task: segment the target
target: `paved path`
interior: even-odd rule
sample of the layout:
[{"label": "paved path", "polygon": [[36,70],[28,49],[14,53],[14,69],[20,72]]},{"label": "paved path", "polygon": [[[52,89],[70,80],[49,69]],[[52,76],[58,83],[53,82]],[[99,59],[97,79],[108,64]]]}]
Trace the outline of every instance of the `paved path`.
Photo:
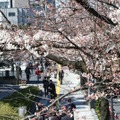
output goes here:
[{"label": "paved path", "polygon": [[[80,118],[80,120],[82,120],[84,116],[85,118],[86,116],[86,120],[96,120],[98,119],[94,117],[96,117],[94,113],[94,110],[90,110],[89,107],[89,106],[84,98],[84,92],[82,91],[78,91],[80,92],[77,92],[66,97],[66,99],[68,98],[72,98],[72,101],[76,104],[77,108],[75,114],[75,120],[78,120],[76,119]],[[63,70],[65,71],[65,75],[63,83],[63,85],[60,85],[60,81],[59,83],[58,79],[54,79],[53,74],[51,78],[54,82],[55,82],[57,90],[57,93],[62,95],[63,94],[67,93],[71,88],[72,90],[75,86],[79,85],[79,76],[76,74],[68,70]],[[20,88],[25,88],[25,87],[34,85],[35,86],[39,86],[41,90],[42,89],[43,89],[41,81],[39,82],[37,82],[37,78],[35,74],[35,71],[33,71],[33,74],[31,74],[30,82],[25,86],[19,85],[0,85],[0,99],[1,99],[8,96]],[[120,101],[116,100],[116,102],[114,104],[114,108],[119,117],[120,117],[120,108],[119,110],[120,105]],[[41,101],[44,105],[48,105],[48,102],[45,100],[41,100]],[[23,71],[22,75],[22,79],[25,79],[26,80],[25,72]],[[68,103],[61,103],[61,105],[66,104]]]},{"label": "paved path", "polygon": [[[87,102],[84,98],[85,95],[83,91],[80,91],[76,92],[70,95],[65,97],[65,99],[70,98],[72,99],[72,102],[76,104],[76,110],[74,114],[75,114],[75,119],[73,120],[79,120],[77,119],[84,120],[97,120],[97,117],[95,113],[94,114],[94,110],[90,110],[90,108]],[[64,81],[63,79],[63,83],[61,86],[59,80],[54,78],[53,74],[50,79],[52,79],[55,84],[56,84],[57,94],[62,95],[70,91],[70,90],[74,89],[74,87],[78,86],[80,81],[79,80],[79,76],[76,74],[72,72],[67,69],[68,70],[64,70],[65,74]],[[44,105],[46,106],[48,105],[48,101],[47,101],[43,99],[42,101],[42,98],[40,102]],[[69,103],[60,101],[59,107],[61,107],[62,105],[66,105]],[[59,65],[59,69],[61,69],[60,67]],[[41,87],[43,90],[42,86]]]},{"label": "paved path", "polygon": [[[89,106],[84,98],[85,95],[83,91],[80,91],[76,92],[70,95],[65,97],[65,99],[70,98],[72,99],[72,102],[76,104],[76,110],[74,114],[75,118],[74,120],[79,120],[77,119],[84,120],[97,120],[97,117],[94,115],[96,115],[93,110],[90,110]],[[67,69],[68,70],[64,70],[65,74],[64,81],[63,79],[63,83],[61,86],[58,79],[55,79],[53,75],[52,75],[50,79],[54,80],[53,81],[56,85],[57,93],[60,95],[62,95],[68,92],[72,89],[74,89],[74,87],[78,86],[80,81],[79,80],[79,76],[76,74],[72,72]],[[40,100],[40,101],[43,105],[47,106],[48,105],[48,101],[43,99]],[[66,102],[60,102],[59,107],[63,105],[69,104]],[[36,81],[35,77],[32,77],[30,80],[35,82]],[[41,90],[42,88],[43,90],[42,85],[38,84],[41,88]],[[28,84],[31,85],[35,85],[33,84]]]},{"label": "paved path", "polygon": [[[75,120],[78,120],[78,118],[81,120],[83,119],[84,120],[83,117],[86,117],[86,120],[96,120],[98,119],[94,118],[94,114],[93,113],[89,108],[89,106],[84,98],[84,92],[82,91],[77,91],[79,92],[75,92],[75,93],[70,95],[65,98],[65,99],[70,98],[73,100],[71,101],[75,103],[77,108],[76,109],[75,116]],[[74,89],[74,87],[78,86],[80,81],[79,80],[79,76],[76,74],[72,72],[67,69],[68,70],[64,70],[65,74],[64,80],[63,81],[63,85],[61,85],[58,83],[58,79],[55,79],[53,75],[51,77],[52,81],[53,80],[57,87],[58,91],[59,94],[61,95],[66,93],[69,92],[70,89]],[[38,86],[42,89],[43,89],[41,82],[38,82],[37,84],[37,79],[34,72],[33,71],[33,75],[32,73],[31,76],[29,84],[27,84],[27,86],[31,85]],[[0,97],[1,95],[0,99],[12,93],[7,91],[9,91],[7,88],[6,91],[2,92],[4,93],[0,92]],[[41,100],[41,102],[45,105],[46,105],[49,103],[45,100]],[[23,71],[23,79],[27,79],[25,77],[25,73]],[[68,104],[65,102],[66,103],[62,102],[64,103],[61,102],[60,106],[64,104]],[[18,86],[21,87],[27,87],[25,86]]]},{"label": "paved path", "polygon": [[[70,95],[65,97],[65,99],[70,98],[72,99],[72,102],[76,104],[76,110],[74,114],[76,114],[73,116],[75,116],[74,120],[79,120],[77,119],[84,120],[97,120],[97,117],[94,115],[96,115],[93,110],[90,110],[90,108],[88,104],[87,103],[87,102],[84,98],[85,95],[83,91],[79,91],[77,92],[76,92]],[[66,93],[73,89],[75,88],[73,87],[79,86],[80,80],[79,81],[79,76],[71,71],[67,70],[64,70],[65,74],[64,81],[63,79],[63,83],[64,84],[60,85],[60,93],[61,95]],[[61,105],[65,104],[69,104],[67,102],[63,102],[62,104],[61,102]],[[54,80],[55,82],[55,79]]]}]

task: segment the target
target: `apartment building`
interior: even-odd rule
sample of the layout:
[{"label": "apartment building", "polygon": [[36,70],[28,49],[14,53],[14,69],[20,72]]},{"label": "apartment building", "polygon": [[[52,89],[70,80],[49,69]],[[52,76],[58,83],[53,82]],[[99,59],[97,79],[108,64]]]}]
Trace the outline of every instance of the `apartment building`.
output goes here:
[{"label": "apartment building", "polygon": [[29,8],[29,0],[0,0],[0,8]]},{"label": "apartment building", "polygon": [[[29,19],[28,19],[30,15],[31,17],[30,9],[28,8],[2,8],[4,9],[0,9],[4,14],[9,21],[10,21],[12,25],[26,25],[30,23]],[[6,20],[2,14],[0,14],[0,24],[2,24],[6,23]]]},{"label": "apartment building", "polygon": [[[42,8],[34,2],[36,1],[34,0],[0,0],[0,11],[1,11],[2,11],[6,17],[11,23],[11,24],[16,25],[26,25],[30,23],[32,23],[30,22],[34,20],[29,19],[32,15],[33,17],[33,14],[32,12],[31,14],[30,5],[32,3],[33,3],[35,8],[38,10],[42,10]],[[1,24],[5,25],[6,21],[6,20],[2,14],[1,13],[1,12],[0,13],[0,24]],[[46,0],[45,3],[51,3],[55,6],[56,6],[57,2],[57,0]],[[46,12],[46,16],[47,14],[48,11],[49,13],[49,10],[46,5],[47,4],[44,4],[44,9]],[[35,18],[32,17],[33,19]]]},{"label": "apartment building", "polygon": [[3,17],[3,13],[9,21],[10,21],[12,25],[26,25],[30,23],[29,19],[28,18],[33,14],[30,12],[29,1],[30,0],[0,0],[0,24],[3,24],[1,25],[6,26],[6,20],[4,16]]}]

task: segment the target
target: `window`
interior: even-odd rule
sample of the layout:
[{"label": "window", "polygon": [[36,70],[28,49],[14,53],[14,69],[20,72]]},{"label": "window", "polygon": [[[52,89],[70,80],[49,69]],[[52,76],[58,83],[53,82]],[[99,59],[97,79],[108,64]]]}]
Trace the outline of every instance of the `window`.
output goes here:
[{"label": "window", "polygon": [[9,16],[15,16],[15,13],[13,12],[9,12]]},{"label": "window", "polygon": [[8,8],[8,2],[0,2],[0,8]]}]

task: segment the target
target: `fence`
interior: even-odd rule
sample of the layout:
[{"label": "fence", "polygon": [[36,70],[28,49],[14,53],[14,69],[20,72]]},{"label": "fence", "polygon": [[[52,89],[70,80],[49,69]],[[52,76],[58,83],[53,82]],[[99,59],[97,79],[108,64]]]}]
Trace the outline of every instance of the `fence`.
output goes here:
[{"label": "fence", "polygon": [[11,71],[7,70],[3,71],[0,71],[0,77],[4,77],[15,76],[15,73]]},{"label": "fence", "polygon": [[16,75],[16,71],[12,72],[13,71],[6,69],[8,70],[0,69],[0,84],[17,84]]}]

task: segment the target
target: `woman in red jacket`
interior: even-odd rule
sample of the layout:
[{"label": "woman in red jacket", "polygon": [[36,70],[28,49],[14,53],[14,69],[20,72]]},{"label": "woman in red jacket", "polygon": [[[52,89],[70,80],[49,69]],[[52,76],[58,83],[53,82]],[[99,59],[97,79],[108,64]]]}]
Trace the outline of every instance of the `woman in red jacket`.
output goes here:
[{"label": "woman in red jacket", "polygon": [[37,81],[39,81],[39,79],[41,76],[40,77],[40,72],[39,68],[36,68],[35,73],[37,76]]}]

